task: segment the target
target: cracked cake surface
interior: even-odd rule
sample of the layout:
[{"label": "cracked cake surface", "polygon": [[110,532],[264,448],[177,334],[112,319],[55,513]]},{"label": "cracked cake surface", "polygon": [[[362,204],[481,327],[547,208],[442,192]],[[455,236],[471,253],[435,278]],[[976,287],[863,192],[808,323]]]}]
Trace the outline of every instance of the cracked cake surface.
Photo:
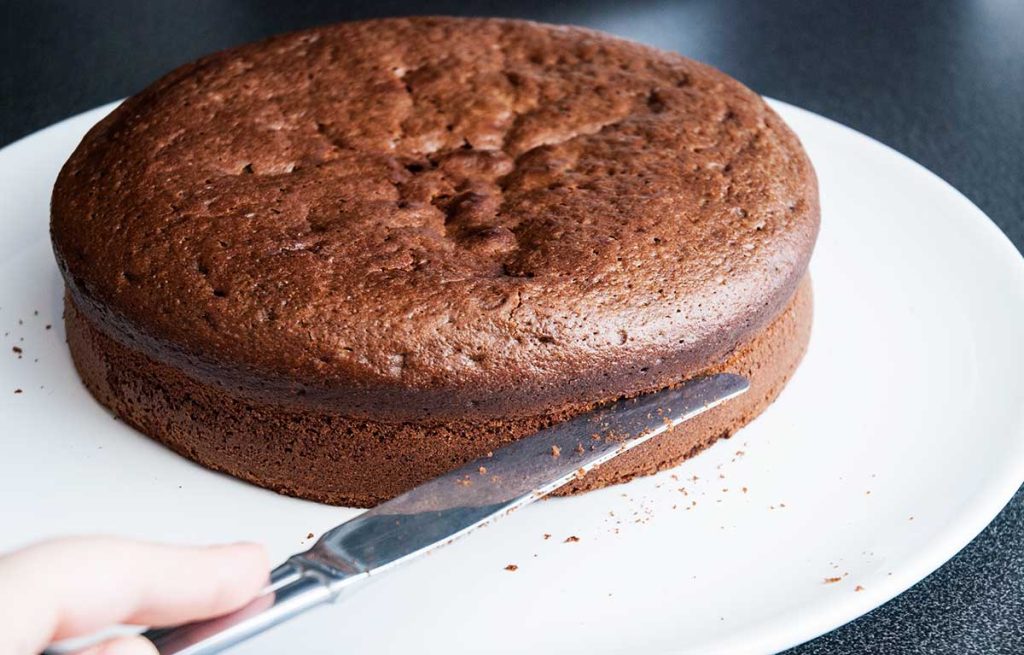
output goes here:
[{"label": "cracked cake surface", "polygon": [[347,23],[290,34],[216,54],[176,70],[121,105],[87,135],[59,175],[52,202],[53,243],[73,304],[103,333],[189,375],[257,399],[337,409],[349,416],[400,421],[525,415],[587,399],[596,401],[671,384],[723,358],[766,326],[790,302],[807,266],[819,222],[814,171],[795,136],[760,97],[729,77],[690,59],[592,31],[509,20],[418,18]]}]

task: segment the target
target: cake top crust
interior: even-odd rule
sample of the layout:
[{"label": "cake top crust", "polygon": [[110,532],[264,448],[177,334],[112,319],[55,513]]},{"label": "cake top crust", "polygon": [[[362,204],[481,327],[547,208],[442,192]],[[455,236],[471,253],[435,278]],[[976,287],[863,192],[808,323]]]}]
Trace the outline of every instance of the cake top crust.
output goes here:
[{"label": "cake top crust", "polygon": [[597,401],[672,383],[722,357],[765,325],[786,304],[804,273],[817,234],[819,210],[814,172],[796,137],[759,96],[721,72],[683,57],[589,30],[499,19],[404,18],[345,23],[284,35],[209,56],[174,71],[124,103],[89,132],[64,167],[53,191],[51,226],[56,256],[75,304],[106,332],[198,377],[248,392],[303,403],[329,403],[343,413],[388,419],[534,413],[559,404]]}]

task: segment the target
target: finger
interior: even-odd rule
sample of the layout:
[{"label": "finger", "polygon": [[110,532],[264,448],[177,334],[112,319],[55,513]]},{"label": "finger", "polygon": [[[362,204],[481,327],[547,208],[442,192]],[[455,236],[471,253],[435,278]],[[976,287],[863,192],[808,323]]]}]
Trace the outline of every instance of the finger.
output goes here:
[{"label": "finger", "polygon": [[148,640],[140,636],[132,636],[113,639],[98,644],[76,653],[75,655],[159,655],[154,645]]},{"label": "finger", "polygon": [[13,617],[14,636],[6,635],[16,644],[32,644],[37,650],[54,640],[87,634],[113,624],[172,625],[226,613],[245,605],[267,581],[268,571],[267,557],[261,546],[249,544],[207,547],[168,546],[113,538],[76,538],[45,542],[0,559],[0,587],[24,590],[17,599],[0,596],[0,615]]}]

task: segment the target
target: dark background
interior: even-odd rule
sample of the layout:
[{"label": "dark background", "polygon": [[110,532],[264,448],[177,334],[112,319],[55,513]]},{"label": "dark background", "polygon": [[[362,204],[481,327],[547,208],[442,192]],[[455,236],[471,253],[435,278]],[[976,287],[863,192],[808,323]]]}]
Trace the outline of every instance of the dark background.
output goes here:
[{"label": "dark background", "polygon": [[[144,1],[25,0],[0,2],[0,145],[4,145],[60,119],[136,92],[160,74],[199,55],[282,31],[343,19],[416,13],[514,16],[591,26],[682,53],[715,65],[758,91],[835,119],[896,148],[946,179],[982,208],[1021,249],[1024,237],[1024,0],[868,1],[851,2],[706,0],[677,2],[532,1],[522,2],[275,2],[268,0]],[[971,545],[919,585],[870,614],[791,652],[795,653],[1024,653],[1024,492],[1019,492],[1011,503]]]}]

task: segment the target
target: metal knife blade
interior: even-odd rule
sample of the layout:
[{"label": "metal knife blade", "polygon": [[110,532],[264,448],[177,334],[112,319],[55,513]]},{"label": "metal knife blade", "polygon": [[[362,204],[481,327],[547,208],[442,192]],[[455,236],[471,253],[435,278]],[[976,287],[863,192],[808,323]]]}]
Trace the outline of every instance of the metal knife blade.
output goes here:
[{"label": "metal knife blade", "polygon": [[272,572],[270,586],[248,606],[232,614],[203,622],[145,633],[163,655],[207,655],[214,654],[319,604],[334,600],[342,589],[370,575],[376,575],[410,559],[447,544],[470,531],[542,497],[605,462],[748,390],[748,381],[740,376],[724,373],[694,379],[674,388],[615,403],[550,427],[505,446],[484,457],[423,484],[326,532],[310,550],[292,557]]}]

